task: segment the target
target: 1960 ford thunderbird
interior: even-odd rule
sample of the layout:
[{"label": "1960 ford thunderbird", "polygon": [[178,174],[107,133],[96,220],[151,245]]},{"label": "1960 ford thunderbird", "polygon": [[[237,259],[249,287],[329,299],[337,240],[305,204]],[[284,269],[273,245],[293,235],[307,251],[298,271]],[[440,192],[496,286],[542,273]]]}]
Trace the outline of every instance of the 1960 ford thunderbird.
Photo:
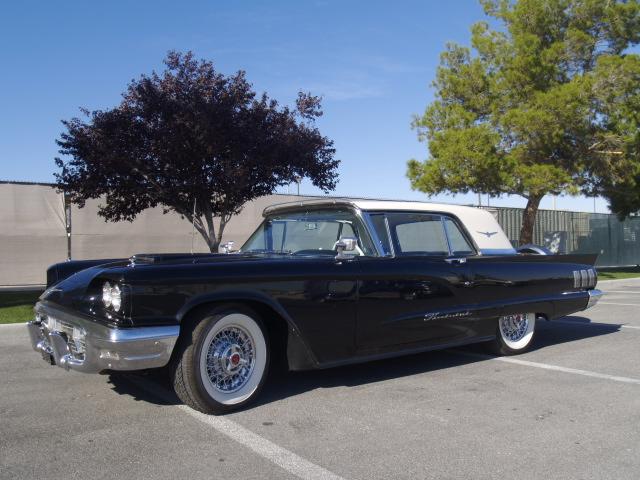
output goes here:
[{"label": "1960 ford thunderbird", "polygon": [[87,373],[167,367],[177,394],[189,406],[206,413],[224,413],[245,405],[260,393],[273,354],[284,355],[290,370],[322,368],[484,341],[496,354],[509,355],[525,351],[533,342],[536,320],[550,320],[591,307],[602,295],[595,287],[597,280],[593,255],[537,255],[517,253],[490,212],[470,207],[404,202],[323,199],[271,206],[264,211],[264,221],[239,251],[232,254],[144,254],[125,259],[65,262],[48,269],[48,287],[35,307],[36,318],[28,325],[33,347],[51,364]]}]

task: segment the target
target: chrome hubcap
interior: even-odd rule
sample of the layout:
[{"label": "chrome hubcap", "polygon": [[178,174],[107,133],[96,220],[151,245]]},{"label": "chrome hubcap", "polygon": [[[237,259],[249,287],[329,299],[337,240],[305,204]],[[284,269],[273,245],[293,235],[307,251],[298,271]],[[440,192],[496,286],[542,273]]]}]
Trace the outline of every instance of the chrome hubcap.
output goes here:
[{"label": "chrome hubcap", "polygon": [[248,332],[238,326],[227,326],[214,336],[207,350],[207,374],[214,388],[223,393],[232,393],[243,387],[251,376],[255,362],[255,348],[251,337]]},{"label": "chrome hubcap", "polygon": [[509,340],[515,342],[520,340],[524,337],[528,330],[529,322],[526,314],[514,314],[501,317],[500,322],[500,328],[504,337]]}]

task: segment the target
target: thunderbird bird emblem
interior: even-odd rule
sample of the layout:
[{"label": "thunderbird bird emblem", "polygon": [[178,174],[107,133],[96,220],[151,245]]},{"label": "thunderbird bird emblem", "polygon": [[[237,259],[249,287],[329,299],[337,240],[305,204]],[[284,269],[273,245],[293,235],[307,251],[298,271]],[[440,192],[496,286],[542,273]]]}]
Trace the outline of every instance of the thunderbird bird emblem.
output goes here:
[{"label": "thunderbird bird emblem", "polygon": [[477,233],[479,233],[488,237],[489,238],[494,235],[498,233],[497,231],[489,232],[490,231],[485,232],[477,231]]}]

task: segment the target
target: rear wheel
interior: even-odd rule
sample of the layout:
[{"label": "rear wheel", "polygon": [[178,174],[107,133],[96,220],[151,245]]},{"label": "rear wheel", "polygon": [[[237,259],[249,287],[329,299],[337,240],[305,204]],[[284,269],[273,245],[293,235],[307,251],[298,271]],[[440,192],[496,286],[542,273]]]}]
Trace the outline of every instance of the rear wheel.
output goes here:
[{"label": "rear wheel", "polygon": [[491,350],[498,355],[513,355],[522,353],[528,349],[531,345],[534,337],[536,317],[536,313],[522,313],[503,316],[498,319],[496,337],[490,344]]},{"label": "rear wheel", "polygon": [[256,398],[265,380],[269,362],[269,352],[266,332],[258,315],[253,311],[242,306],[223,306],[212,311],[199,319],[190,331],[183,337],[173,365],[172,374],[174,388],[178,396],[184,403],[201,412],[219,414],[228,412],[242,407]]}]

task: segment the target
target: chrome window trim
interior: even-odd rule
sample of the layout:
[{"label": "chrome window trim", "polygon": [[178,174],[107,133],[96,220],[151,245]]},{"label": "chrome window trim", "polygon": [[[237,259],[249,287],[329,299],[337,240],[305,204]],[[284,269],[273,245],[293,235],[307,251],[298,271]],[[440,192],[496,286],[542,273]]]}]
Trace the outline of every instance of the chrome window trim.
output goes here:
[{"label": "chrome window trim", "polygon": [[[457,227],[469,245],[473,249],[473,253],[463,256],[467,257],[472,256],[480,256],[483,254],[461,221],[454,215],[436,211],[424,211],[400,210],[391,212],[382,210],[368,210],[363,212],[366,217],[370,217],[371,215],[380,214],[384,215],[386,230],[391,250],[392,250],[391,257],[396,257],[395,247],[391,233],[388,218],[388,213],[399,213],[429,215],[440,218],[441,223],[447,243],[449,256],[453,256],[451,245],[451,241],[445,224],[446,218],[450,218]],[[370,228],[376,239],[379,240],[378,234],[369,218],[368,228]],[[375,248],[380,252],[381,248],[378,242]]]},{"label": "chrome window trim", "polygon": [[[361,223],[363,234],[367,236],[367,240],[371,243],[376,255],[362,255],[366,257],[379,257],[384,256],[379,244],[374,241],[376,232],[372,227],[370,220],[363,211],[353,204],[341,204],[332,205],[310,205],[311,208],[307,208],[303,210],[299,208],[289,208],[270,213],[264,216],[263,220],[255,229],[244,243],[239,251],[242,252],[244,247],[257,231],[261,229],[271,214],[272,213],[278,215],[303,211],[307,213],[319,210],[326,211],[330,211],[339,208],[346,210],[353,214],[355,219]],[[361,239],[358,237],[359,244]]]},{"label": "chrome window trim", "polygon": [[[366,226],[370,231],[370,237],[374,240],[376,251],[378,252],[378,256],[383,257],[395,257],[395,251],[393,243],[391,240],[391,236],[387,218],[385,212],[375,212],[363,211],[359,210],[361,214],[366,221]],[[374,214],[379,214],[383,215],[385,230],[390,250],[391,250],[390,254],[386,254],[383,249],[381,239],[376,228],[373,223],[371,216]]]},{"label": "chrome window trim", "polygon": [[365,231],[368,236],[379,258],[385,256],[381,246],[379,242],[379,239],[375,230],[368,215],[359,208],[353,205],[351,207],[357,218],[361,221]]},{"label": "chrome window trim", "polygon": [[384,218],[385,228],[388,238],[391,251],[391,256],[394,257],[396,256],[395,247],[394,243],[392,239],[390,227],[387,215],[385,214],[384,213]]},{"label": "chrome window trim", "polygon": [[448,248],[449,256],[453,256],[453,251],[451,246],[451,242],[449,236],[445,223],[445,217],[442,215],[440,215],[440,220],[441,226],[443,230],[447,244]]},{"label": "chrome window trim", "polygon": [[356,213],[362,220],[365,227],[369,234],[370,239],[373,241],[374,247],[379,257],[383,257],[387,256],[384,252],[381,244],[380,239],[375,228],[368,212],[364,212],[358,208],[354,206]]}]

